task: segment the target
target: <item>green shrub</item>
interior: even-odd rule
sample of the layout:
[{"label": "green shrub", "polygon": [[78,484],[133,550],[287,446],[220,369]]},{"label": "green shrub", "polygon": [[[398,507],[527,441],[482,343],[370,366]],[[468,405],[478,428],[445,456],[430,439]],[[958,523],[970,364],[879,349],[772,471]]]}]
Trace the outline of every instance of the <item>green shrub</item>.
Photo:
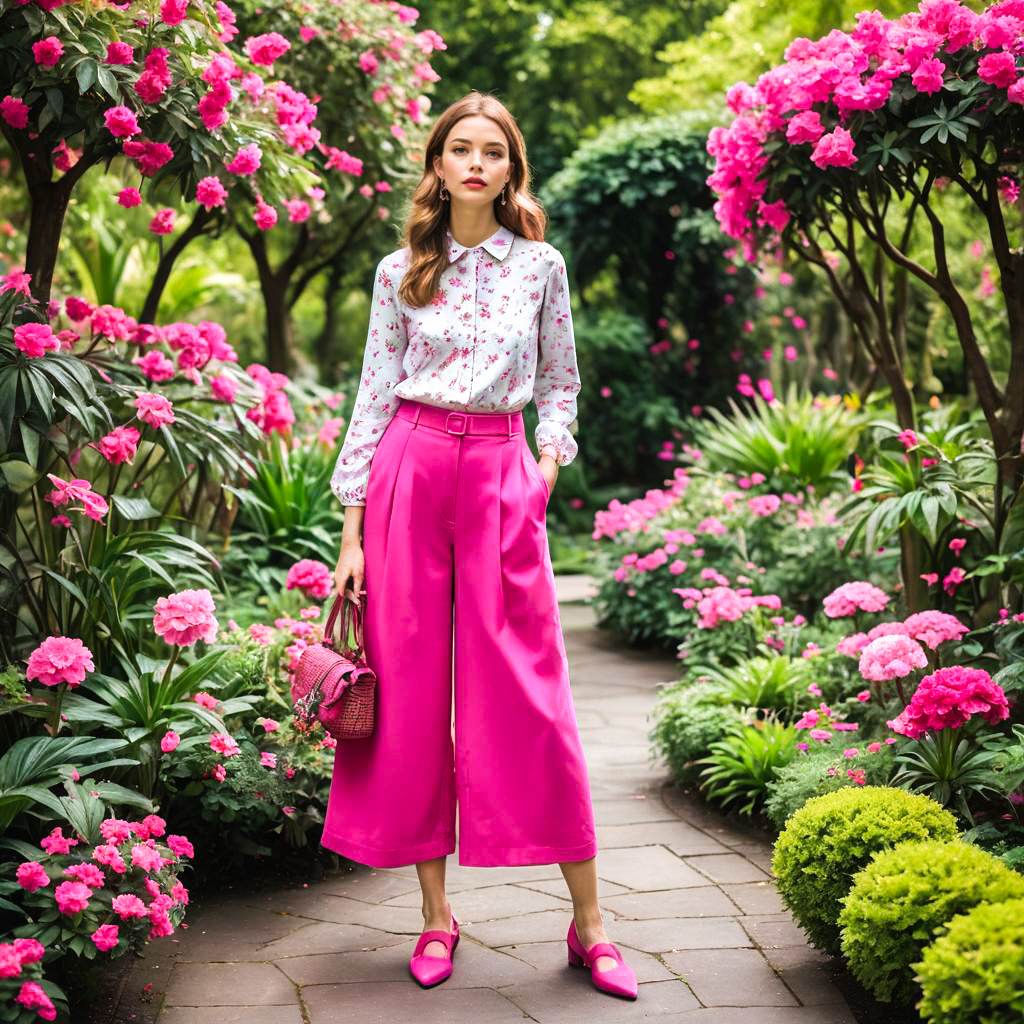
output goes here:
[{"label": "green shrub", "polygon": [[793,711],[798,699],[806,690],[807,684],[814,679],[815,668],[808,659],[773,653],[745,659],[734,666],[725,668],[709,667],[704,670],[711,680],[718,685],[721,701],[739,706],[782,711]]},{"label": "green shrub", "polygon": [[677,779],[681,781],[690,781],[693,775],[692,761],[708,753],[713,743],[742,727],[743,720],[740,711],[732,705],[715,703],[718,688],[710,684],[688,682],[684,685],[677,683],[663,689],[654,710],[655,724],[649,736]]},{"label": "green shrub", "polygon": [[999,903],[983,904],[950,920],[946,932],[925,949],[920,962],[913,965],[917,972],[916,979],[922,988],[923,998],[917,1006],[924,1020],[933,1024],[973,1024],[979,1020],[990,1024],[1017,1024],[1024,1019],[1024,900],[1019,899]]},{"label": "green shrub", "polygon": [[853,448],[861,428],[861,417],[837,401],[829,407],[821,407],[810,392],[798,393],[796,386],[791,384],[784,398],[769,404],[759,400],[744,407],[729,399],[729,413],[712,407],[694,425],[697,446],[703,451],[708,469],[730,471],[744,476],[756,471],[765,473],[773,490],[800,488],[812,485],[819,491],[838,482],[836,474]]},{"label": "green shrub", "polygon": [[[854,759],[846,759],[832,746],[825,744],[813,747],[807,752],[794,757],[793,761],[778,770],[776,775],[768,784],[764,812],[778,829],[784,828],[787,819],[813,797],[848,788],[860,787],[858,783],[847,774],[847,769],[864,769],[867,785],[884,787],[890,780],[893,770],[894,755],[892,746],[884,745],[875,753],[863,753]],[[835,769],[830,776],[829,769]]]},{"label": "green shrub", "polygon": [[712,744],[709,755],[695,763],[706,766],[701,772],[701,784],[708,798],[726,805],[737,799],[746,801],[739,809],[740,813],[751,813],[763,799],[768,781],[773,778],[777,770],[791,760],[795,753],[796,731],[791,727],[769,718],[755,723]]},{"label": "green shrub", "polygon": [[854,875],[869,862],[873,854],[912,839],[953,839],[958,835],[954,816],[930,798],[890,787],[864,786],[812,798],[790,817],[774,846],[772,865],[781,897],[814,946],[834,955],[840,951],[839,917],[842,899],[848,892]]},{"label": "green shrub", "polygon": [[840,911],[841,947],[852,974],[880,1000],[910,1004],[920,993],[911,968],[942,927],[954,917],[981,904],[1024,898],[1024,880],[987,851],[958,840],[951,842],[932,840],[920,842],[907,842],[882,852],[856,876]]}]

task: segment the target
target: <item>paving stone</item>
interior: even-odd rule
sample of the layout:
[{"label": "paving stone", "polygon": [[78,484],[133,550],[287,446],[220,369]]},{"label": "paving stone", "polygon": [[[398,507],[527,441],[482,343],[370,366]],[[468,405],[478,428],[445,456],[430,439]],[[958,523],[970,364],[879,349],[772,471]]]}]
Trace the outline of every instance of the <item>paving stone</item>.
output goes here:
[{"label": "paving stone", "polygon": [[660,846],[640,846],[599,851],[597,858],[598,875],[637,891],[646,891],[703,886],[707,886],[707,879],[682,861],[682,859]]},{"label": "paving stone", "polygon": [[771,1006],[797,1006],[797,1001],[773,970],[760,951],[751,949],[691,950],[676,953],[666,953],[663,958],[670,968],[677,971],[690,985],[697,997],[704,1006],[739,1006],[748,1007]]},{"label": "paving stone", "polygon": [[408,935],[388,933],[382,930],[353,925],[331,923],[311,922],[282,939],[264,945],[261,950],[264,959],[271,960],[289,956],[319,953],[331,953],[388,947],[408,941]]},{"label": "paving stone", "polygon": [[782,913],[786,910],[774,883],[769,881],[734,884],[723,884],[719,887],[733,900],[744,914],[753,915]]},{"label": "paving stone", "polygon": [[165,999],[165,1005],[190,1007],[298,1005],[297,991],[289,979],[272,963],[190,963],[177,965],[171,976]]},{"label": "paving stone", "polygon": [[598,826],[631,825],[643,822],[672,822],[680,826],[678,818],[661,800],[653,797],[639,799],[616,797],[592,800],[596,819]]},{"label": "paving stone", "polygon": [[178,940],[172,953],[178,960],[197,961],[246,961],[267,959],[260,949],[266,943],[286,936],[305,925],[301,919],[285,917],[271,911],[248,907],[237,902],[218,903],[205,905],[197,912],[186,917],[189,928],[176,931],[174,938]]},{"label": "paving stone", "polygon": [[[501,951],[526,961],[541,971],[560,970],[562,965],[567,965],[567,948],[564,936],[561,940],[518,944],[513,946],[502,947]],[[655,956],[626,945],[621,942],[615,942],[626,961],[635,970],[639,982],[671,980],[677,977]]]},{"label": "paving stone", "polygon": [[777,971],[802,1004],[809,1006],[838,1004],[845,1005],[845,1001],[833,984],[827,972],[829,958],[824,954],[807,946],[793,946],[763,950],[765,957]]},{"label": "paving stone", "polygon": [[416,1021],[442,1021],[448,1024],[523,1024],[523,1013],[495,989],[449,987],[450,980],[424,991],[411,977],[401,982],[366,982],[332,985],[315,985],[303,990],[303,998],[309,1012],[311,1024],[392,1024]]},{"label": "paving stone", "polygon": [[565,970],[539,979],[532,985],[513,986],[503,990],[503,994],[539,1024],[577,1024],[581,1020],[604,1021],[607,1015],[621,1015],[627,1010],[632,1018],[655,1016],[661,1021],[663,1014],[688,1010],[700,1005],[686,984],[679,979],[644,983],[640,986],[636,1002],[599,991],[592,983],[589,971],[566,966]]},{"label": "paving stone", "polygon": [[277,914],[288,915],[298,923],[311,920],[316,921],[358,925],[390,932],[418,935],[423,929],[423,919],[420,907],[422,899],[418,888],[415,908],[396,905],[371,903],[343,896],[327,894],[315,888],[297,893],[292,892],[282,893],[272,904]]},{"label": "paving stone", "polygon": [[300,1005],[290,1006],[277,1005],[265,1006],[168,1007],[159,1016],[160,1024],[304,1024]]},{"label": "paving stone", "polygon": [[726,853],[717,855],[690,856],[685,858],[686,863],[713,881],[719,883],[737,883],[767,880],[765,873],[745,858],[734,853]]},{"label": "paving stone", "polygon": [[[816,1007],[759,1007],[753,1011],[749,1008],[713,1007],[675,1013],[657,1015],[657,1024],[856,1024],[855,1018],[847,1008],[838,1006]],[[638,1006],[633,1015],[600,1016],[600,1024],[633,1024],[642,1010]]]},{"label": "paving stone", "polygon": [[651,844],[659,844],[672,847],[672,851],[678,855],[729,853],[727,848],[703,832],[677,820],[669,821],[597,826],[598,847],[602,849]]},{"label": "paving stone", "polygon": [[750,938],[733,918],[728,917],[676,919],[664,918],[640,920],[616,920],[610,927],[606,922],[606,930],[614,943],[620,942],[651,953],[667,953],[673,950],[723,949],[752,946]]},{"label": "paving stone", "polygon": [[505,883],[515,883],[554,879],[561,880],[564,886],[564,877],[557,863],[550,865],[502,866],[487,867],[465,866],[454,863],[450,859],[446,869],[446,888],[449,892],[454,891],[448,883],[462,883],[462,891],[468,888],[476,889],[481,887]]},{"label": "paving stone", "polygon": [[419,890],[418,878],[414,874],[412,878],[399,874],[393,870],[368,869],[362,865],[350,871],[341,871],[334,875],[330,875],[317,884],[317,888],[327,893],[374,902],[381,901],[392,896]]},{"label": "paving stone", "polygon": [[735,914],[735,908],[731,900],[716,885],[703,887],[652,892],[632,893],[611,897],[602,901],[602,907],[613,912],[618,920],[674,917],[678,918],[711,917],[725,917]]},{"label": "paving stone", "polygon": [[[571,896],[564,880],[558,881],[532,882],[519,885],[507,884],[487,886],[463,890],[457,894],[449,893],[449,901],[460,925],[468,921],[479,922],[548,909],[564,909]],[[400,906],[413,908],[419,917],[420,927],[422,931],[422,896],[418,889],[416,893],[392,898],[384,903],[385,907]],[[550,894],[537,888],[542,885],[551,885],[554,891]],[[560,890],[562,898],[556,895]]]},{"label": "paving stone", "polygon": [[572,909],[570,903],[565,909],[541,911],[495,921],[475,923],[463,926],[462,930],[476,940],[493,947],[499,947],[519,943],[564,939],[572,918]]},{"label": "paving stone", "polygon": [[755,915],[741,917],[737,919],[757,945],[765,949],[784,947],[805,947],[808,941],[805,934],[787,913],[779,915]]}]

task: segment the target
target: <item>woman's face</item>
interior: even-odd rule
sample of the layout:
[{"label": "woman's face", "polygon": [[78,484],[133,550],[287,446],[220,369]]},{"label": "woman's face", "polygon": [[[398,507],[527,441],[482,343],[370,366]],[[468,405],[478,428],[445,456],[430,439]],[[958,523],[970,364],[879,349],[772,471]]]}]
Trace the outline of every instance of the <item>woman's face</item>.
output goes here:
[{"label": "woman's face", "polygon": [[[462,118],[452,126],[445,141],[441,156],[434,158],[434,169],[451,195],[452,200],[481,205],[491,203],[499,194],[510,177],[511,166],[508,146],[501,128],[495,121],[483,115],[473,115]],[[465,183],[474,177],[484,182],[483,187]]]}]

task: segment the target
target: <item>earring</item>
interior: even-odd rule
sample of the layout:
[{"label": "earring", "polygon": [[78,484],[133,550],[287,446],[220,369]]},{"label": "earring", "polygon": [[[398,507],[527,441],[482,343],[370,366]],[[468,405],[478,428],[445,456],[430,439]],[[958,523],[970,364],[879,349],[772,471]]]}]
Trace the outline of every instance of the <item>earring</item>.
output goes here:
[{"label": "earring", "polygon": [[501,205],[506,205],[505,186],[503,185],[501,196]]},{"label": "earring", "polygon": [[444,180],[442,179],[440,192],[438,197],[443,201],[449,198],[449,193],[446,192]]}]

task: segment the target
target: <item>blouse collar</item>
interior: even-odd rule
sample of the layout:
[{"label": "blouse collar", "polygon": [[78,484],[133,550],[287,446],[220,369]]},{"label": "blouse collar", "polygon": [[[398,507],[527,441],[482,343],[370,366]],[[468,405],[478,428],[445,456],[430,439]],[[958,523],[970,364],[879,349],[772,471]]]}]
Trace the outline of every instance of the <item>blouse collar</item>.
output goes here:
[{"label": "blouse collar", "polygon": [[[489,254],[501,261],[510,250],[515,233],[508,227],[501,225],[495,233],[480,244]],[[449,262],[455,262],[468,248],[457,241],[452,234],[450,228],[446,228],[449,258]]]}]

